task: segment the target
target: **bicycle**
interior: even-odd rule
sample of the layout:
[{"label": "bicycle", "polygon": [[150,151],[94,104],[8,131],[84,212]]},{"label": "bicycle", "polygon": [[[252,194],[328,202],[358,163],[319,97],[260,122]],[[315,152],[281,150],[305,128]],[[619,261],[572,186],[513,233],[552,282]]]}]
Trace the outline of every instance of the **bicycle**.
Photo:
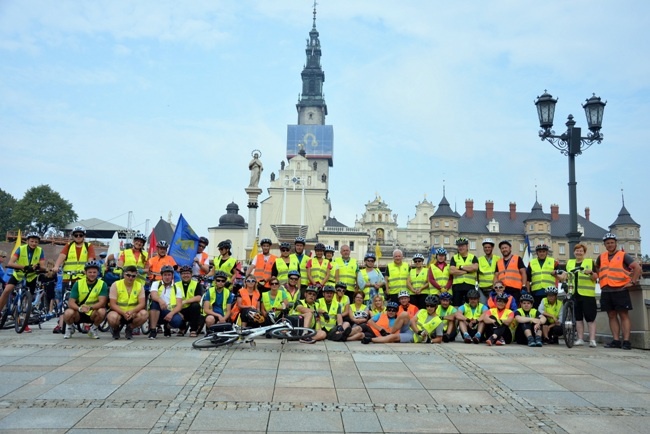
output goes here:
[{"label": "bicycle", "polygon": [[236,344],[248,344],[252,347],[256,347],[255,338],[269,334],[274,338],[281,339],[282,346],[288,341],[293,341],[301,339],[310,338],[316,335],[316,331],[310,328],[293,326],[290,320],[286,318],[281,318],[275,322],[274,315],[270,313],[271,319],[274,323],[270,325],[256,328],[243,328],[235,324],[215,324],[208,329],[208,335],[198,339],[192,343],[193,348],[200,349],[212,348]]},{"label": "bicycle", "polygon": [[11,305],[13,307],[12,312],[14,323],[15,332],[20,334],[24,331],[28,324],[32,306],[32,295],[29,289],[25,285],[23,281],[15,286],[10,298],[11,302],[7,302],[7,306]]},{"label": "bicycle", "polygon": [[32,304],[32,309],[29,318],[29,324],[34,325],[38,325],[39,329],[42,329],[41,324],[57,316],[54,312],[48,314],[48,307],[44,296],[45,294],[45,289],[42,283],[39,282],[36,289],[34,293],[34,298]]},{"label": "bicycle", "polygon": [[570,271],[565,271],[568,275],[566,282],[562,282],[562,288],[566,293],[562,308],[561,315],[563,323],[563,335],[566,347],[572,348],[576,339],[577,330],[576,329],[575,306],[575,302],[573,298],[574,290],[578,287],[579,272],[583,270],[583,267],[578,267]]}]

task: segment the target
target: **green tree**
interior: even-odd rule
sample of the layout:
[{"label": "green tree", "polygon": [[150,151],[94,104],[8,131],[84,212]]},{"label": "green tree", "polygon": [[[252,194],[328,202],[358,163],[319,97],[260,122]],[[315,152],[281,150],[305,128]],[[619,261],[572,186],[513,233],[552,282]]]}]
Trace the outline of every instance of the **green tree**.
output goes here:
[{"label": "green tree", "polygon": [[10,194],[1,189],[0,190],[0,236],[3,240],[6,232],[12,230],[17,230],[18,227],[12,217],[12,213],[18,201]]},{"label": "green tree", "polygon": [[76,220],[78,217],[74,211],[71,203],[64,199],[48,185],[38,185],[40,186],[30,188],[14,207],[13,216],[14,221],[25,231],[33,230],[38,232],[43,235],[49,231],[60,231],[68,224]]}]

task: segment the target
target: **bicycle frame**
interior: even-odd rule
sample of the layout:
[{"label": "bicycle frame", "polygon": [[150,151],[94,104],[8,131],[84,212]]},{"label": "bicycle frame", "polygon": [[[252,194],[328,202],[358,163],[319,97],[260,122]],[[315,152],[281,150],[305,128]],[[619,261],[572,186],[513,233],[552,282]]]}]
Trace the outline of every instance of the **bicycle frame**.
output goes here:
[{"label": "bicycle frame", "polygon": [[[281,318],[275,323],[270,325],[257,328],[244,328],[234,323],[232,330],[213,333],[215,336],[222,338],[237,338],[237,340],[232,343],[243,344],[247,343],[254,347],[255,345],[255,337],[263,336],[272,331],[278,329],[292,329],[294,328],[290,321],[285,318]],[[285,343],[283,339],[282,344]]]}]

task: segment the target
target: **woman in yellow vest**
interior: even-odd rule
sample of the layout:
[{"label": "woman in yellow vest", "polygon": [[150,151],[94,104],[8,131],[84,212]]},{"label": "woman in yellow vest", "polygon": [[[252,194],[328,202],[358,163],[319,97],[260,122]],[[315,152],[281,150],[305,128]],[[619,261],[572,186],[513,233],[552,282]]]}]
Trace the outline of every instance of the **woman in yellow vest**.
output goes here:
[{"label": "woman in yellow vest", "polygon": [[418,253],[414,255],[413,260],[415,267],[411,269],[407,281],[407,287],[411,295],[411,302],[420,309],[425,308],[425,300],[428,294],[429,296],[428,270],[424,266],[424,255]]},{"label": "woman in yellow vest", "polygon": [[378,294],[374,296],[372,300],[372,304],[370,308],[370,312],[371,316],[374,316],[383,313],[385,310],[384,299],[382,295]]},{"label": "woman in yellow vest", "polygon": [[505,345],[512,342],[512,329],[514,318],[514,312],[506,307],[508,296],[504,293],[496,296],[496,307],[485,311],[480,320],[485,324],[486,335],[490,337],[486,341],[487,346],[498,345]]},{"label": "woman in yellow vest", "polygon": [[558,289],[552,285],[546,289],[547,297],[543,299],[538,308],[540,313],[546,317],[546,322],[543,326],[542,330],[544,343],[553,344],[559,344],[559,337],[563,335],[561,314],[563,305],[562,301],[558,300]]},{"label": "woman in yellow vest", "polygon": [[282,311],[288,308],[289,297],[285,290],[280,288],[280,280],[276,277],[271,277],[269,284],[271,289],[269,291],[262,293],[261,300],[261,310],[266,320],[266,324],[269,325],[273,323],[268,314],[273,313],[278,318]]},{"label": "woman in yellow vest", "polygon": [[587,247],[580,243],[575,245],[574,250],[575,259],[568,260],[566,265],[567,271],[571,271],[577,268],[583,268],[578,275],[578,285],[574,295],[577,338],[573,345],[579,346],[584,345],[583,337],[584,335],[584,320],[587,324],[589,333],[589,347],[593,348],[597,347],[596,340],[596,325],[595,321],[597,314],[597,305],[595,295],[595,287],[598,274],[594,272],[594,261],[590,258],[585,257]]},{"label": "woman in yellow vest", "polygon": [[430,288],[429,293],[435,295],[443,292],[447,292],[453,295],[452,287],[453,279],[450,275],[450,266],[446,262],[447,249],[439,248],[435,251],[436,255],[436,262],[429,264],[428,277]]},{"label": "woman in yellow vest", "polygon": [[413,337],[413,343],[429,343],[438,344],[442,342],[442,338],[444,331],[444,325],[443,321],[437,314],[437,308],[439,305],[439,299],[438,295],[428,295],[425,299],[425,308],[419,310],[417,314],[411,320],[411,328],[414,332]]}]

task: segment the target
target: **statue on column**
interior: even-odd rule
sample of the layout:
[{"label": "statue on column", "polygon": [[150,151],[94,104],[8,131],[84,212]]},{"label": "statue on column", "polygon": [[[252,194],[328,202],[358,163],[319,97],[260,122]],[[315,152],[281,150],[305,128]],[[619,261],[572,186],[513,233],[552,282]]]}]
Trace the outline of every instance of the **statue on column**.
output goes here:
[{"label": "statue on column", "polygon": [[281,165],[281,170],[284,170],[285,168],[285,164],[284,159],[282,162],[281,160],[280,167]]},{"label": "statue on column", "polygon": [[251,171],[251,175],[250,179],[249,188],[257,188],[259,184],[261,173],[263,171],[263,167],[262,163],[259,158],[261,157],[261,151],[255,149],[251,154],[253,158],[249,164],[249,170]]}]

